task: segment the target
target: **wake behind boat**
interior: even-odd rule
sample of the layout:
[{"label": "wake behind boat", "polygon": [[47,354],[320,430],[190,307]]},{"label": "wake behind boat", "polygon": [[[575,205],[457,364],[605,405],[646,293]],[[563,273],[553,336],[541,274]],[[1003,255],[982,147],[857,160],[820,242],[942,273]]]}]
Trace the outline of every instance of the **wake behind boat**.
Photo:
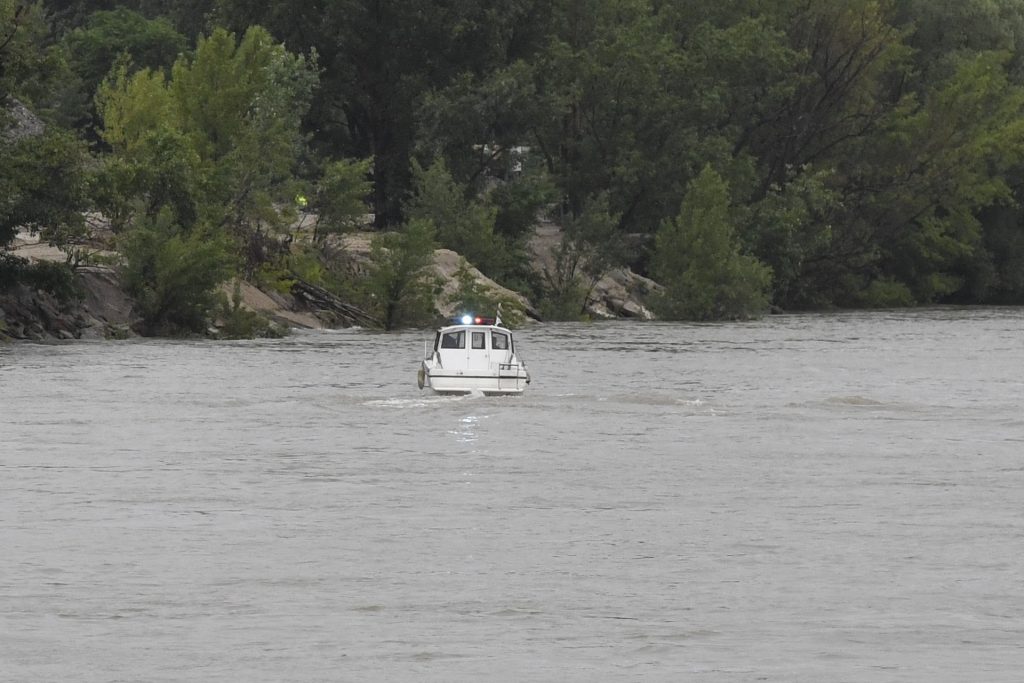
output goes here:
[{"label": "wake behind boat", "polygon": [[465,394],[480,392],[486,395],[519,395],[531,381],[525,363],[517,356],[511,331],[502,325],[500,319],[466,315],[456,324],[440,328],[436,333],[432,349],[426,350],[418,374],[419,389],[428,388],[439,394]]}]

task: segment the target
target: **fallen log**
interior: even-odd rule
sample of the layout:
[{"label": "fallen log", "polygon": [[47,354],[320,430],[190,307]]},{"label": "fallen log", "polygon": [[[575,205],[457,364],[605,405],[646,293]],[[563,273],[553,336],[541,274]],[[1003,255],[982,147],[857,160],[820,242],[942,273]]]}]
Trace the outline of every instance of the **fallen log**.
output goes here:
[{"label": "fallen log", "polygon": [[380,320],[358,307],[344,301],[327,290],[302,280],[298,280],[291,286],[291,293],[297,302],[309,309],[315,315],[331,325],[338,325],[380,328],[384,326]]}]

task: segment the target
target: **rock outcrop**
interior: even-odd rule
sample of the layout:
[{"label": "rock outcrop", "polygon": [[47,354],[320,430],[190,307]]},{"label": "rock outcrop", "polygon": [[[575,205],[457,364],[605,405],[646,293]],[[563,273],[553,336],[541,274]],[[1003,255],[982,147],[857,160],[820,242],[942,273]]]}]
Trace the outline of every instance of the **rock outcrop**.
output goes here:
[{"label": "rock outcrop", "polygon": [[[602,319],[615,318],[654,319],[654,315],[643,303],[649,295],[663,289],[656,282],[635,273],[629,267],[621,267],[609,271],[602,276],[589,293],[583,309],[592,317]],[[556,252],[563,240],[562,227],[550,222],[541,222],[528,244],[536,272],[541,275],[554,272]]]},{"label": "rock outcrop", "polygon": [[115,273],[106,269],[83,269],[78,273],[83,299],[63,301],[48,292],[20,286],[0,295],[0,337],[39,341],[54,339],[90,339],[123,338],[131,335],[130,326],[131,302],[125,294]]},{"label": "rock outcrop", "polygon": [[628,318],[644,320],[652,320],[656,316],[642,303],[650,295],[662,290],[661,285],[626,268],[618,268],[607,273],[598,281],[587,300],[585,307],[588,313],[597,318]]},{"label": "rock outcrop", "polygon": [[[461,255],[448,249],[435,249],[433,261],[433,270],[443,283],[443,287],[435,302],[435,306],[442,317],[449,317],[455,313],[454,295],[460,285],[456,274],[465,261]],[[336,238],[332,238],[334,247],[338,252],[337,257],[349,259],[350,268],[355,275],[365,275],[368,271],[373,233],[364,232],[346,234]],[[524,312],[528,319],[539,319],[539,314],[528,298],[519,293],[499,285],[470,264],[466,263],[468,272],[478,286],[495,298],[515,301]]]}]

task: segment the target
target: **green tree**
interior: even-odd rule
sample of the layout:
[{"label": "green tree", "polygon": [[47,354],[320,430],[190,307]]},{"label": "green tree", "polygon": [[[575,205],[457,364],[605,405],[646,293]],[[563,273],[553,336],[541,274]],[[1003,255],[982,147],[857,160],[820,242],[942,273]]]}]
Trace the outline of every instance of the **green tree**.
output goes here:
[{"label": "green tree", "polygon": [[124,259],[120,269],[124,285],[136,304],[134,311],[140,318],[140,332],[145,335],[180,335],[206,334],[221,300],[217,289],[232,273],[232,262],[229,247],[221,237],[199,230],[189,232],[174,222],[170,212],[163,212],[152,219],[143,219],[120,238],[118,247]]},{"label": "green tree", "polygon": [[772,186],[761,200],[737,207],[736,214],[738,233],[762,262],[771,268],[773,273],[772,302],[780,308],[801,310],[826,308],[833,305],[837,297],[850,283],[839,276],[864,260],[858,260],[853,252],[840,250],[838,242],[845,232],[838,226],[845,218],[841,197],[835,186],[834,172],[807,168],[796,174],[784,187]]},{"label": "green tree", "polygon": [[[0,0],[0,251],[6,248],[21,229],[37,233],[46,241],[69,251],[84,229],[83,211],[87,208],[89,166],[87,149],[73,134],[49,121],[55,98],[53,94],[66,75],[66,65],[60,51],[48,40],[43,9],[39,3]],[[66,264],[30,264],[12,255],[0,257],[0,283],[5,287],[21,284],[50,291],[64,299],[75,295],[72,273]]]},{"label": "green tree", "polygon": [[88,16],[84,26],[75,29],[66,36],[63,43],[69,53],[69,65],[80,81],[74,100],[80,103],[81,111],[66,113],[80,125],[86,125],[94,113],[86,110],[102,80],[119,61],[127,58],[135,69],[167,70],[186,49],[186,39],[164,19],[147,19],[139,13],[123,8],[110,11],[97,11]]},{"label": "green tree", "polygon": [[60,247],[69,247],[84,231],[83,211],[88,207],[88,155],[84,144],[70,133],[55,127],[48,127],[41,135],[25,137],[12,143],[5,143],[0,135],[0,241],[0,247],[10,244],[19,228],[40,234],[43,240]]},{"label": "green tree", "polygon": [[275,200],[291,205],[294,167],[303,145],[300,125],[316,80],[314,65],[301,56],[291,54],[261,27],[251,27],[237,43],[234,35],[218,29],[208,38],[199,41],[194,59],[176,61],[169,86],[182,127],[207,170],[205,181],[208,195],[204,207],[207,219],[244,236],[258,229],[260,222],[276,224]]},{"label": "green tree", "polygon": [[737,140],[737,150],[749,150],[757,160],[759,181],[755,199],[759,199],[775,188],[783,188],[801,172],[819,172],[845,158],[858,143],[871,140],[882,129],[901,97],[900,84],[905,77],[910,51],[902,42],[900,33],[891,23],[891,2],[887,0],[825,0],[809,3],[793,0],[781,0],[765,20],[778,29],[792,54],[791,72],[766,102],[750,109]]},{"label": "green tree", "polygon": [[538,65],[531,60],[520,59],[511,64],[479,72],[464,71],[453,77],[448,85],[426,92],[417,111],[417,149],[418,159],[444,157],[455,178],[478,190],[482,189],[484,181],[492,176],[508,181],[513,175],[511,167],[535,157],[524,146],[532,140],[535,127],[557,112],[557,102],[537,91]]},{"label": "green tree", "polygon": [[[846,173],[843,225],[838,244],[857,245],[871,256],[859,273],[862,288],[877,278],[887,278],[903,284],[916,302],[933,302],[955,294],[969,284],[971,270],[988,268],[978,216],[989,205],[1012,202],[1012,193],[1006,182],[1007,174],[1024,160],[1024,90],[1009,83],[1005,53],[983,53],[961,61],[952,75],[910,99],[892,115],[884,133],[858,149],[841,170]],[[843,305],[863,303],[855,294],[839,301]]]},{"label": "green tree", "polygon": [[521,323],[525,317],[522,305],[514,299],[500,295],[477,279],[471,266],[465,259],[461,259],[459,266],[455,273],[457,286],[448,299],[448,303],[454,306],[454,310],[459,314],[496,315],[500,314],[503,324],[513,327]]},{"label": "green tree", "polygon": [[332,158],[374,158],[373,210],[378,229],[402,223],[402,204],[412,185],[410,158],[417,137],[419,104],[429,91],[443,88],[462,73],[484,73],[499,64],[507,64],[536,40],[536,29],[547,16],[545,0],[500,0],[484,3],[461,0],[441,4],[424,0],[326,0],[320,3],[299,5],[281,0],[219,0],[219,18],[237,31],[253,23],[265,26],[293,49],[316,52],[323,67],[321,87],[309,117],[315,148]]},{"label": "green tree", "polygon": [[314,242],[318,241],[328,234],[335,234],[355,229],[363,225],[363,219],[367,212],[366,200],[372,189],[370,178],[372,159],[363,160],[339,160],[327,164],[316,187],[312,209],[317,212],[317,220],[314,230]]},{"label": "green tree", "polygon": [[67,76],[67,66],[63,52],[48,39],[45,13],[41,4],[36,2],[13,0],[0,0],[0,106],[5,107],[8,96],[16,97],[38,113],[44,113],[53,106],[53,93]]},{"label": "green tree", "polygon": [[132,64],[137,68],[154,70],[169,69],[187,47],[185,36],[176,31],[165,18],[149,19],[136,12],[123,8],[110,11],[97,11],[88,16],[85,25],[72,31],[65,39],[72,58],[73,69],[82,77],[88,92],[93,91],[124,53],[130,56]]},{"label": "green tree", "polygon": [[53,25],[55,34],[58,38],[87,25],[94,14],[100,12],[114,12],[120,10],[127,10],[135,12],[149,20],[159,19],[168,21],[179,32],[193,40],[209,28],[216,0],[42,0]]},{"label": "green tree", "polygon": [[265,257],[275,234],[285,230],[292,218],[277,207],[291,207],[296,188],[294,170],[304,145],[299,126],[316,79],[313,65],[303,58],[289,53],[260,27],[251,27],[240,40],[220,29],[199,43],[194,58],[181,57],[174,65],[169,82],[161,73],[145,70],[129,75],[125,67],[118,69],[100,88],[97,100],[104,123],[103,136],[123,162],[118,170],[123,186],[132,193],[127,202],[111,198],[107,203],[124,207],[140,196],[149,213],[171,206],[179,220],[223,229],[236,240],[247,273],[254,272]]},{"label": "green tree", "polygon": [[433,270],[434,240],[434,228],[430,220],[412,219],[399,231],[386,232],[375,236],[371,244],[371,262],[368,286],[372,310],[383,323],[385,329],[390,330],[403,326],[414,326],[426,324],[436,317],[434,302],[440,287]]},{"label": "green tree", "polygon": [[406,211],[410,219],[428,220],[435,226],[436,236],[439,246],[455,251],[467,259],[483,272],[492,277],[500,277],[503,272],[503,260],[509,251],[494,229],[497,212],[495,208],[475,199],[467,197],[467,190],[453,179],[443,159],[439,159],[426,169],[413,162],[416,193],[410,200]]},{"label": "green tree", "polygon": [[655,302],[655,310],[661,317],[669,319],[703,320],[738,319],[758,316],[767,310],[768,302],[767,292],[771,278],[770,269],[753,257],[742,253],[734,234],[733,220],[730,215],[728,185],[709,165],[690,185],[678,217],[663,223],[657,234],[657,249],[653,263],[654,277],[665,286],[665,294]]},{"label": "green tree", "polygon": [[552,262],[543,267],[536,292],[541,312],[546,319],[563,320],[577,320],[584,316],[588,303],[596,285],[609,270],[622,264],[626,257],[623,237],[617,230],[618,217],[609,213],[607,194],[587,200],[580,215],[576,217],[569,216],[564,220],[559,242],[554,248]]},{"label": "green tree", "polygon": [[951,77],[960,59],[973,57],[980,52],[998,51],[1011,53],[1008,72],[1012,81],[1019,84],[1024,76],[1024,6],[1017,0],[895,0],[893,24],[909,28],[907,43],[916,50],[913,56],[915,68],[911,75],[920,83],[933,83]]}]

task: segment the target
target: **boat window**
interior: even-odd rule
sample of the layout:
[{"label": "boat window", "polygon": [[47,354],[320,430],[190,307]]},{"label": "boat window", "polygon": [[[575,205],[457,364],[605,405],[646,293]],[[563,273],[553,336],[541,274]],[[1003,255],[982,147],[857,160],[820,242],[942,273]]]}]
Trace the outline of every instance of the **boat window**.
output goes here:
[{"label": "boat window", "polygon": [[496,332],[492,332],[492,349],[499,350],[508,350],[508,335]]},{"label": "boat window", "polygon": [[485,349],[485,333],[483,332],[474,331],[472,334],[472,349]]},{"label": "boat window", "polygon": [[441,342],[441,349],[465,349],[465,330],[460,330],[458,331],[447,332],[442,335]]}]

